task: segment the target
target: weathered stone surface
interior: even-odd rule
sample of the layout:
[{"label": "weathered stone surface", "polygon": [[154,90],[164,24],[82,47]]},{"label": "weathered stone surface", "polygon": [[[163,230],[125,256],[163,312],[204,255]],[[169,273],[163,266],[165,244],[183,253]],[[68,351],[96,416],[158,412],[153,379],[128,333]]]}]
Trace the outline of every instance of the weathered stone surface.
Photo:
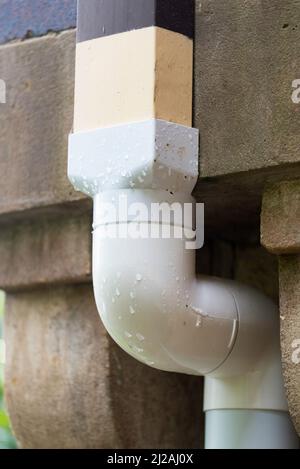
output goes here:
[{"label": "weathered stone surface", "polygon": [[56,283],[71,283],[86,282],[91,280],[91,246],[92,216],[88,211],[87,214],[74,217],[59,217],[50,218],[43,216],[22,222],[0,227],[0,288],[8,291],[21,290]]},{"label": "weathered stone surface", "polygon": [[300,180],[285,182],[269,187],[264,194],[261,222],[261,240],[263,245],[271,252],[278,254],[300,253]]},{"label": "weathered stone surface", "polygon": [[300,435],[300,254],[293,256],[284,256],[280,257],[280,298],[281,320],[281,338],[284,374],[290,410],[293,419],[298,432]]},{"label": "weathered stone surface", "polygon": [[0,196],[0,216],[35,208],[63,204],[81,200],[84,196],[74,192],[67,178],[67,151],[68,135],[72,127],[74,82],[75,32],[67,32],[57,35],[51,34],[42,38],[6,45],[0,47],[0,76],[7,84],[7,104],[0,104],[0,165],[1,173]]},{"label": "weathered stone surface", "polygon": [[194,193],[197,200],[205,204],[206,234],[215,237],[221,237],[226,240],[238,242],[248,242],[252,243],[259,240],[259,229],[262,198],[266,184],[276,184],[286,180],[293,180],[300,177],[300,165],[293,165],[279,166],[259,170],[249,171],[218,177],[200,178]]},{"label": "weathered stone surface", "polygon": [[300,162],[299,147],[300,143],[299,122],[300,105],[292,102],[292,81],[300,78],[300,59],[298,51],[300,38],[300,0],[274,0],[270,1],[258,0],[196,0],[196,19],[195,62],[195,125],[200,128],[201,138],[201,177],[210,177],[291,163]]},{"label": "weathered stone surface", "polygon": [[202,380],[198,378],[161,372],[148,368],[129,357],[108,338],[98,316],[94,302],[92,288],[88,286],[46,289],[28,293],[8,295],[7,299],[5,335],[7,345],[6,396],[13,428],[23,448],[182,448],[201,447],[203,434],[202,409]]},{"label": "weathered stone surface", "polygon": [[236,247],[235,252],[234,277],[237,281],[251,286],[263,292],[275,301],[278,302],[279,296],[278,273],[278,261],[277,257],[272,255],[258,245],[242,245]]}]

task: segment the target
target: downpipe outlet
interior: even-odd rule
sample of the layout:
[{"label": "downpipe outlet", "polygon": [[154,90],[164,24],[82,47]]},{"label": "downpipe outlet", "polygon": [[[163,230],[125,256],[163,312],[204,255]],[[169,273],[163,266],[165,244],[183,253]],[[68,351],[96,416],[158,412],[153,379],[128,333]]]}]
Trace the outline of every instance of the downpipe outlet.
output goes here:
[{"label": "downpipe outlet", "polygon": [[[232,281],[209,277],[197,276],[195,272],[196,250],[187,248],[187,243],[195,234],[195,218],[190,218],[188,223],[181,215],[186,205],[196,206],[191,194],[198,174],[198,131],[167,122],[152,120],[146,122],[119,126],[71,135],[69,147],[69,177],[76,188],[94,199],[93,248],[93,279],[96,302],[102,321],[108,332],[118,345],[134,358],[148,366],[166,371],[205,376],[206,448],[297,448],[298,440],[289,417],[282,376],[279,340],[279,316],[277,306],[259,291]],[[125,134],[129,131],[131,136],[124,145]],[[182,161],[182,150],[188,156],[187,161]],[[162,207],[173,207],[173,216],[171,210],[164,212]],[[106,178],[107,168],[112,168]],[[164,239],[161,232],[169,234]],[[100,148],[101,158],[97,157]]]}]

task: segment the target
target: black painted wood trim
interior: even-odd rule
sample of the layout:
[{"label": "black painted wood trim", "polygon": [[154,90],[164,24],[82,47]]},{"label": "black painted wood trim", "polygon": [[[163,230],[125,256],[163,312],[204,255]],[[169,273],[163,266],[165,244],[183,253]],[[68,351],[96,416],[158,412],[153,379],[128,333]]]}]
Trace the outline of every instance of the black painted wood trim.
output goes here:
[{"label": "black painted wood trim", "polygon": [[88,40],[111,35],[123,32],[152,26],[156,26],[180,33],[190,38],[194,38],[195,8],[195,0],[78,0],[78,16],[77,41],[82,42]]}]

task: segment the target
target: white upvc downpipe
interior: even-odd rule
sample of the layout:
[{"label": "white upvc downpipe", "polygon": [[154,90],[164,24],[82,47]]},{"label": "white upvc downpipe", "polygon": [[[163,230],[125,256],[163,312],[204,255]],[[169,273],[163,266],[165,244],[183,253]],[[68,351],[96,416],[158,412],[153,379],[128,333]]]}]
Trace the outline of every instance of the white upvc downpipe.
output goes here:
[{"label": "white upvc downpipe", "polygon": [[[112,338],[129,354],[144,364],[161,370],[205,376],[206,448],[298,448],[298,440],[289,417],[282,379],[279,339],[279,316],[277,307],[260,292],[232,281],[195,276],[195,250],[187,249],[185,238],[137,237],[142,233],[157,232],[157,227],[184,228],[187,235],[194,230],[193,222],[183,225],[181,217],[157,219],[150,210],[139,210],[137,204],[150,208],[153,203],[183,204],[192,202],[191,193],[198,177],[198,133],[195,129],[153,119],[148,121],[78,133],[70,136],[69,177],[75,188],[94,198],[93,277],[96,302],[102,321]],[[123,199],[133,210],[119,212]]]}]

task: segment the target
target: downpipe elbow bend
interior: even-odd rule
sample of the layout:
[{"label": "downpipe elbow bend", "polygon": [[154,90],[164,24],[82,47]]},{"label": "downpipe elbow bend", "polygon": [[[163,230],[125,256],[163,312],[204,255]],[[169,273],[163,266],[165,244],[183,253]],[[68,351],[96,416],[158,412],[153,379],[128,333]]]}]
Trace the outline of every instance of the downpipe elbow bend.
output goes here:
[{"label": "downpipe elbow bend", "polygon": [[[232,281],[195,275],[195,251],[187,249],[183,238],[160,238],[129,236],[128,229],[149,230],[154,222],[143,217],[135,224],[128,218],[117,219],[118,215],[108,218],[104,216],[103,203],[109,199],[113,204],[117,197],[127,195],[128,190],[100,194],[95,197],[93,245],[93,279],[96,302],[102,321],[111,337],[129,354],[144,364],[161,370],[207,376],[210,383],[217,379],[234,381],[243,378],[244,383],[264,381],[263,376],[276,376],[279,388],[276,404],[281,410],[286,409],[281,373],[279,343],[279,317],[277,307],[261,293],[251,288]],[[146,201],[157,200],[158,196],[154,191],[130,191],[130,197]],[[160,198],[165,200],[166,196],[161,194]]]}]

